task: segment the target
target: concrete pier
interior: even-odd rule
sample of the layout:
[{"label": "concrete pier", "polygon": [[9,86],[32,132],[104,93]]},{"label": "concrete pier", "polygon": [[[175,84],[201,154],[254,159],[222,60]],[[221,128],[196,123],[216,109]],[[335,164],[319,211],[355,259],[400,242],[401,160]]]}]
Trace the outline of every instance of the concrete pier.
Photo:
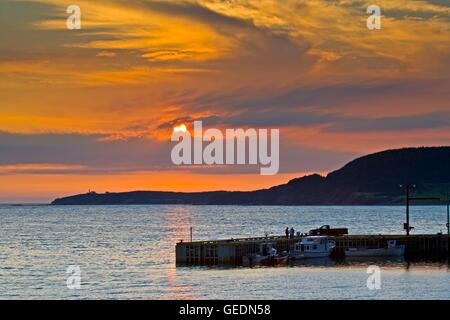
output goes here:
[{"label": "concrete pier", "polygon": [[[279,252],[285,251],[289,251],[294,244],[302,239],[301,237],[290,238],[282,237],[262,237],[260,238],[253,238],[222,240],[208,241],[184,242],[179,242],[176,246],[176,264],[182,266],[209,266],[226,265],[237,266],[242,264],[242,257],[248,254],[258,252],[261,244],[268,243],[273,243]],[[344,257],[345,248],[382,248],[385,244],[387,240],[396,240],[398,245],[403,244],[406,246],[405,255],[405,259],[416,260],[424,259],[437,260],[448,260],[449,256],[449,250],[450,236],[446,235],[413,235],[409,236],[401,235],[352,235],[348,236],[328,237],[336,242],[336,249],[333,255],[337,258]]]}]

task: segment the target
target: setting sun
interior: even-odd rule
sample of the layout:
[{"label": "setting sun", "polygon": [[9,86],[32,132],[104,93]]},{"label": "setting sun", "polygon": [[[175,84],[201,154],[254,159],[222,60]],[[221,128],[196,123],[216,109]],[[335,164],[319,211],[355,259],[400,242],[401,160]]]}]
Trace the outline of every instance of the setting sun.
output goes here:
[{"label": "setting sun", "polygon": [[181,132],[183,133],[187,132],[187,128],[185,124],[181,124],[181,125],[174,127],[174,132]]}]

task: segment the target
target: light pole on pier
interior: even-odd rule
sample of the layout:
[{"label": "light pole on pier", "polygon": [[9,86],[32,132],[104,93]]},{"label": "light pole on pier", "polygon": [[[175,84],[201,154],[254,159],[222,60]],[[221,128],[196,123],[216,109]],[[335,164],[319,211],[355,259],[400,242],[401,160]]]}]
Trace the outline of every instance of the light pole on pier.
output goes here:
[{"label": "light pole on pier", "polygon": [[[409,236],[411,231],[412,227],[410,227],[410,208],[409,210],[410,202],[410,190],[412,186],[411,185],[407,185],[406,188],[406,224],[405,229],[406,227],[407,236]],[[414,185],[413,187],[415,187]]]},{"label": "light pole on pier", "polygon": [[449,193],[447,192],[446,204],[447,206],[447,223],[446,225],[447,229],[447,233],[450,237],[450,204]]},{"label": "light pole on pier", "polygon": [[[411,197],[411,188],[415,188],[417,186],[415,185],[407,184],[405,185],[406,193],[406,221],[404,224],[404,228],[408,237],[410,235],[410,231],[415,227],[410,227],[410,201],[413,200],[429,201],[433,201],[438,200],[436,201],[441,201],[441,198],[433,197]],[[401,188],[404,185],[400,185]],[[449,212],[450,208],[448,208]]]},{"label": "light pole on pier", "polygon": [[[406,184],[405,186],[406,198],[406,221],[404,224],[404,228],[408,237],[410,234],[410,232],[413,227],[410,226],[410,204],[411,196],[410,198],[411,188],[415,187],[415,185]],[[400,187],[403,187],[403,185],[400,185]]]}]

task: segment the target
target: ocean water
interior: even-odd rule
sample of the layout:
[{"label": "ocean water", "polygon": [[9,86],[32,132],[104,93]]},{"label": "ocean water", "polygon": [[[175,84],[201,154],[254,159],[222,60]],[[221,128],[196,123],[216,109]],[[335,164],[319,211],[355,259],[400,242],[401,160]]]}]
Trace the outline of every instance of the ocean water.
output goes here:
[{"label": "ocean water", "polygon": [[[447,263],[409,263],[402,261],[345,261],[338,264],[331,260],[322,264],[307,264],[270,268],[237,268],[175,267],[175,243],[182,239],[189,240],[189,228],[193,226],[194,240],[220,239],[283,234],[285,228],[293,226],[296,230],[304,232],[324,224],[340,227],[348,227],[353,234],[401,234],[404,217],[404,207],[317,207],[299,206],[295,207],[187,206],[114,206],[64,207],[40,206],[0,206],[0,299],[450,299],[450,269]],[[414,233],[434,233],[445,231],[446,211],[444,207],[434,206],[412,207],[411,223],[415,228]],[[370,264],[381,267],[381,290],[367,289],[367,268]],[[67,273],[69,266],[77,266],[81,272],[79,289],[69,289],[66,281],[75,274]]]}]

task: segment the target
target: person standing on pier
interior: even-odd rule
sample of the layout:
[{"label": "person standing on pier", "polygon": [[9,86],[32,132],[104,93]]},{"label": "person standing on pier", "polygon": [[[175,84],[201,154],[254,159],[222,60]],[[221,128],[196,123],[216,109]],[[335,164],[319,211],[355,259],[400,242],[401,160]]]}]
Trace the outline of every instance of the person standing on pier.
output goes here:
[{"label": "person standing on pier", "polygon": [[287,226],[285,230],[286,238],[289,238],[289,229]]},{"label": "person standing on pier", "polygon": [[295,234],[295,231],[293,227],[291,227],[290,232],[290,238],[294,238]]}]

